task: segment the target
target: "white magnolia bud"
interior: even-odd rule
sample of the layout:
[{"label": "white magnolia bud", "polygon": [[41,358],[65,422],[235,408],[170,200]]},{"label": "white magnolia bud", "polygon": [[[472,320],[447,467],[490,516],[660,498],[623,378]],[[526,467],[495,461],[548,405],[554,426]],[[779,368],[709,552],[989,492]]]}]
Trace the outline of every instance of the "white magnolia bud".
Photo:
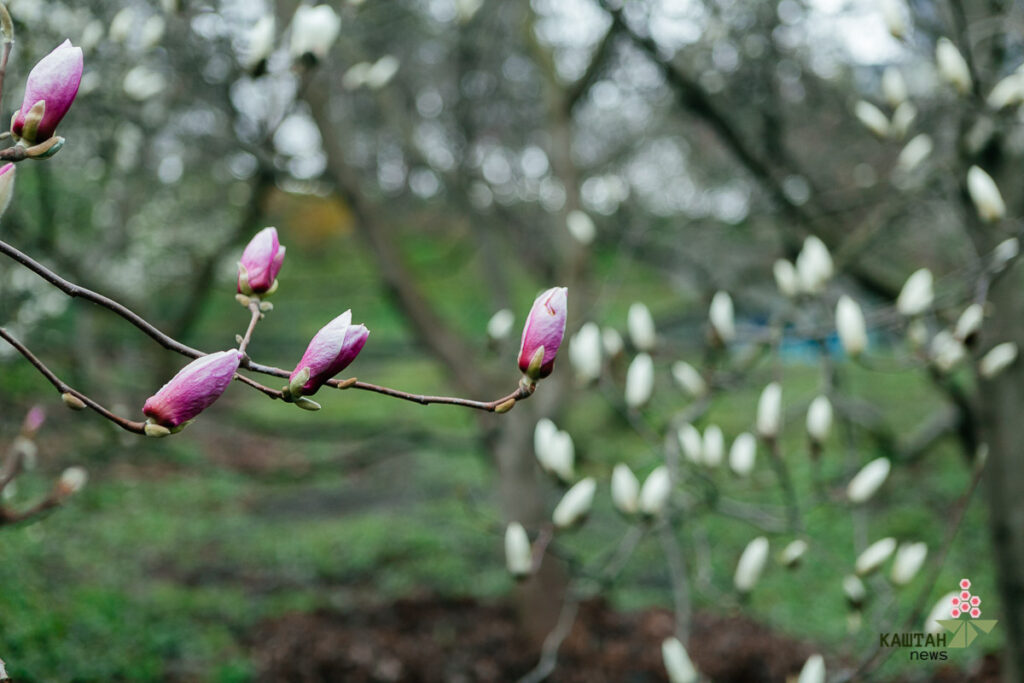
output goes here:
[{"label": "white magnolia bud", "polygon": [[948,39],[940,36],[936,45],[936,60],[940,77],[949,83],[961,94],[967,94],[971,89],[972,81],[968,65],[955,45]]},{"label": "white magnolia bud", "polygon": [[98,19],[94,19],[86,25],[81,34],[81,37],[78,42],[79,46],[88,52],[95,48],[103,39],[106,32],[106,28],[102,21]]},{"label": "white magnolia bud", "polygon": [[932,139],[929,135],[923,133],[916,136],[909,141],[900,152],[897,160],[897,164],[902,171],[909,173],[919,166],[931,153],[934,147]]},{"label": "white magnolia bud", "polygon": [[883,94],[891,107],[896,108],[902,103],[907,100],[907,89],[906,84],[898,68],[893,66],[887,66],[883,72],[881,82]]},{"label": "white magnolia bud", "polygon": [[800,285],[796,268],[791,262],[785,259],[777,259],[773,266],[773,273],[776,284],[781,294],[787,297],[793,297],[798,293]]},{"label": "white magnolia bud", "polygon": [[368,74],[373,65],[368,62],[357,62],[347,69],[342,77],[341,82],[342,86],[349,90],[355,90],[365,85]]},{"label": "white magnolia bud", "polygon": [[534,438],[534,449],[539,461],[541,458],[540,453],[549,449],[549,442],[554,438],[558,431],[557,427],[554,422],[547,418],[541,418],[537,423],[535,427]]},{"label": "white magnolia bud", "polygon": [[719,291],[713,296],[709,310],[709,319],[713,330],[718,339],[723,343],[727,343],[735,339],[735,327],[733,302],[729,294],[723,291]]},{"label": "white magnolia bud", "polygon": [[703,441],[700,433],[693,425],[686,423],[681,426],[677,431],[677,437],[683,454],[689,461],[699,465],[702,460]]},{"label": "white magnolia bud", "polygon": [[545,431],[541,436],[542,440],[538,445],[536,441],[541,424],[539,421],[535,432],[535,450],[538,461],[545,472],[552,474],[565,483],[571,482],[574,477],[574,446],[572,438],[567,432],[556,429],[553,433]]},{"label": "white magnolia bud", "polygon": [[1024,102],[1024,74],[1018,71],[1013,73],[999,81],[993,88],[986,100],[988,106],[996,110],[1012,106],[1018,106]]},{"label": "white magnolia bud", "polygon": [[490,318],[487,324],[486,330],[489,337],[495,340],[501,340],[507,338],[514,326],[515,322],[515,316],[514,312],[506,308],[498,311]]},{"label": "white magnolia bud", "polygon": [[570,339],[569,350],[569,360],[580,378],[586,381],[593,381],[600,377],[602,370],[601,339],[601,331],[597,324],[589,322],[582,326],[576,334]]},{"label": "white magnolia bud", "polygon": [[900,545],[896,552],[891,574],[891,582],[896,585],[907,585],[914,577],[923,565],[928,553],[927,545],[923,542],[905,543]]},{"label": "white magnolia bud", "polygon": [[262,16],[252,27],[248,32],[244,66],[251,70],[268,58],[274,49],[274,42],[276,27],[275,17],[271,14]]},{"label": "white magnolia bud", "polygon": [[823,657],[819,654],[813,654],[807,659],[798,676],[797,683],[825,683],[826,679],[826,669]]},{"label": "white magnolia bud", "polygon": [[566,529],[578,523],[588,514],[593,502],[596,486],[594,478],[589,477],[580,481],[566,492],[554,510],[552,517],[554,524],[561,529]]},{"label": "white magnolia bud", "polygon": [[83,488],[87,481],[88,475],[87,471],[81,467],[71,467],[64,470],[60,477],[57,486],[58,494],[62,497],[71,495],[77,493]]},{"label": "white magnolia bud", "polygon": [[1017,238],[1011,237],[999,243],[992,252],[992,260],[994,268],[1000,269],[1019,255],[1020,251],[1020,246]]},{"label": "white magnolia bud", "polygon": [[602,331],[601,341],[605,353],[609,358],[613,358],[617,356],[622,352],[624,345],[622,338],[618,331],[613,328],[604,328]]},{"label": "white magnolia bud", "polygon": [[291,33],[290,52],[293,58],[299,58],[306,54],[310,54],[319,59],[324,59],[337,38],[340,30],[341,21],[339,17],[329,5],[324,4],[313,7],[306,5],[301,5],[297,8],[292,20]]},{"label": "white magnolia bud", "polygon": [[143,24],[140,34],[140,43],[143,49],[150,49],[158,45],[163,37],[166,26],[164,18],[159,15],[152,15]]},{"label": "white magnolia bud", "polygon": [[893,138],[900,139],[904,138],[912,127],[917,115],[917,109],[911,102],[907,101],[900,104],[895,110],[893,114],[890,126],[891,134]]},{"label": "white magnolia bud", "polygon": [[880,457],[868,463],[852,478],[847,487],[847,497],[853,503],[858,504],[869,500],[885,482],[891,469],[891,463],[886,457]]},{"label": "white magnolia bud", "polygon": [[707,467],[717,467],[721,465],[725,454],[725,444],[723,432],[718,425],[713,424],[706,427],[703,436],[702,461]]},{"label": "white magnolia bud", "polygon": [[765,438],[773,438],[778,435],[781,423],[782,399],[782,388],[778,382],[771,382],[765,387],[760,396],[757,407],[756,424],[758,434]]},{"label": "white magnolia bud", "polygon": [[806,421],[807,432],[813,442],[820,444],[827,440],[831,429],[833,418],[833,411],[832,406],[829,400],[826,396],[822,395],[815,398],[811,403],[808,409]]},{"label": "white magnolia bud", "polygon": [[953,599],[959,594],[956,592],[951,592],[942,596],[935,604],[924,621],[924,630],[926,634],[933,634],[942,633],[946,630],[938,621],[950,618],[950,612]]},{"label": "white magnolia bud", "polygon": [[662,646],[663,661],[670,683],[698,683],[699,675],[684,646],[677,638],[673,637],[663,641]]},{"label": "white magnolia bud", "polygon": [[749,542],[745,548],[737,564],[734,579],[734,586],[741,593],[749,593],[754,587],[759,579],[766,562],[769,551],[769,540],[761,535]]},{"label": "white magnolia bud", "polygon": [[639,509],[644,515],[652,517],[660,515],[666,507],[672,491],[672,484],[669,472],[666,466],[662,465],[655,468],[644,481],[639,497]]},{"label": "white magnolia bud", "polygon": [[752,434],[745,432],[736,437],[731,447],[729,454],[729,466],[736,475],[743,477],[747,476],[753,471],[756,455],[756,439]]},{"label": "white magnolia bud", "polygon": [[1016,343],[1012,342],[1005,342],[995,346],[985,354],[979,362],[978,370],[981,376],[987,379],[991,379],[997,375],[1016,360],[1018,353],[1018,348]]},{"label": "white magnolia bud", "polygon": [[972,166],[969,170],[967,176],[967,188],[979,216],[983,221],[994,222],[1003,218],[1006,211],[1005,203],[995,182],[990,175],[978,166]]},{"label": "white magnolia bud", "polygon": [[933,337],[930,350],[931,358],[937,369],[944,373],[950,372],[965,356],[966,352],[962,342],[956,339],[952,333],[947,330],[942,330]]},{"label": "white magnolia bud", "polygon": [[889,119],[878,107],[864,100],[859,100],[855,106],[854,113],[858,120],[870,131],[880,138],[884,138],[888,136],[890,128]]},{"label": "white magnolia bud", "polygon": [[800,560],[806,552],[808,548],[807,542],[802,539],[797,539],[792,541],[785,547],[780,555],[779,560],[784,566],[791,567],[795,566]]},{"label": "white magnolia bud", "polygon": [[512,522],[507,526],[504,540],[507,569],[512,576],[518,578],[523,578],[531,574],[533,563],[531,545],[526,532],[522,525],[517,522]]},{"label": "white magnolia bud", "polygon": [[700,397],[706,394],[708,389],[707,384],[697,369],[687,362],[681,361],[674,363],[671,369],[673,377],[678,385],[685,391],[692,396],[696,398]]},{"label": "white magnolia bud", "polygon": [[795,265],[800,285],[804,292],[813,294],[821,291],[828,280],[832,277],[834,270],[832,258],[825,244],[818,238],[812,235],[806,238]]},{"label": "white magnolia bud", "polygon": [[590,216],[584,212],[579,210],[574,210],[569,212],[566,218],[566,222],[567,228],[571,236],[583,245],[588,245],[592,243],[596,235],[596,228],[594,223]]},{"label": "white magnolia bud", "polygon": [[931,271],[926,268],[922,268],[912,273],[905,283],[897,299],[896,304],[898,312],[905,316],[915,316],[921,314],[931,307],[934,298],[933,287],[933,277]]},{"label": "white magnolia bud", "polygon": [[109,26],[109,38],[112,42],[119,43],[126,41],[128,37],[132,34],[133,26],[135,22],[135,12],[133,8],[129,7],[125,7],[117,12],[112,19]]},{"label": "white magnolia bud", "polygon": [[844,594],[848,600],[853,606],[858,607],[863,603],[867,596],[867,590],[863,583],[859,577],[851,574],[844,577],[842,586]]},{"label": "white magnolia bud", "polygon": [[898,39],[902,39],[907,35],[906,8],[901,0],[881,0],[880,5],[881,13],[887,29],[891,35]]},{"label": "white magnolia bud", "polygon": [[982,304],[975,303],[970,305],[963,311],[956,324],[954,334],[955,338],[962,342],[967,340],[976,334],[981,327],[984,317],[984,309]]},{"label": "white magnolia bud", "polygon": [[390,55],[385,55],[373,63],[366,72],[364,78],[364,82],[367,87],[373,90],[377,90],[386,86],[397,73],[400,67],[400,62],[397,57]]},{"label": "white magnolia bud", "polygon": [[864,550],[857,558],[855,562],[855,571],[860,576],[865,576],[877,570],[892,555],[896,548],[897,544],[896,540],[891,537],[887,537],[873,543]]},{"label": "white magnolia bud", "polygon": [[654,321],[649,310],[643,303],[635,302],[629,307],[627,325],[631,341],[636,348],[641,351],[650,351],[656,346],[656,333]]},{"label": "white magnolia bud", "polygon": [[639,408],[646,404],[652,396],[654,385],[654,369],[652,357],[646,353],[640,353],[634,358],[627,371],[625,393],[625,403],[631,408]]},{"label": "white magnolia bud", "polygon": [[629,467],[623,463],[619,463],[614,467],[611,479],[611,491],[613,503],[619,511],[628,516],[637,513],[640,490],[640,485],[638,479]]},{"label": "white magnolia bud", "polygon": [[836,325],[839,338],[845,352],[852,357],[858,356],[866,349],[868,341],[864,316],[859,304],[847,295],[842,295],[838,301],[836,311]]}]

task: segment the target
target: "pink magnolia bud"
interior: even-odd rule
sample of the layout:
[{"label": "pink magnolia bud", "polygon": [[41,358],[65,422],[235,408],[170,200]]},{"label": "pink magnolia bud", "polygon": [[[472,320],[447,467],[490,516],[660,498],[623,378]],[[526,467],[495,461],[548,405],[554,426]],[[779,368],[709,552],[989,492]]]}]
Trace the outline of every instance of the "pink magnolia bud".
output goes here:
[{"label": "pink magnolia bud", "polygon": [[[563,287],[556,287],[547,290],[538,296],[531,309],[523,331],[518,363],[520,370],[533,379],[545,378],[551,373],[555,358],[563,338],[566,324],[567,310],[567,289]],[[538,354],[543,347],[543,354]]]},{"label": "pink magnolia bud", "polygon": [[31,408],[25,417],[22,428],[22,433],[27,436],[32,436],[40,429],[45,420],[46,416],[45,409],[37,405]]},{"label": "pink magnolia bud", "polygon": [[191,362],[181,370],[154,395],[147,399],[142,411],[157,424],[173,430],[196,416],[216,401],[228,386],[239,366],[242,356],[238,350],[234,349],[201,357]]},{"label": "pink magnolia bud", "polygon": [[[44,141],[53,136],[57,126],[70,108],[77,94],[83,71],[83,55],[81,47],[73,47],[70,40],[66,40],[35,65],[29,74],[22,106],[12,121],[11,132],[17,137],[25,137],[28,142]],[[34,105],[40,101],[45,102],[45,109],[41,120],[34,134],[24,130],[27,115]]]},{"label": "pink magnolia bud", "polygon": [[347,367],[357,357],[366,342],[370,331],[362,324],[351,325],[351,313],[349,309],[323,327],[311,340],[303,356],[291,374],[289,380],[291,384],[295,384],[308,372],[308,378],[298,387],[292,388],[292,395],[313,395],[327,381]]},{"label": "pink magnolia bud", "polygon": [[248,244],[243,252],[239,265],[238,292],[246,294],[263,294],[273,289],[287,249],[280,245],[276,227],[267,227],[256,234]]}]

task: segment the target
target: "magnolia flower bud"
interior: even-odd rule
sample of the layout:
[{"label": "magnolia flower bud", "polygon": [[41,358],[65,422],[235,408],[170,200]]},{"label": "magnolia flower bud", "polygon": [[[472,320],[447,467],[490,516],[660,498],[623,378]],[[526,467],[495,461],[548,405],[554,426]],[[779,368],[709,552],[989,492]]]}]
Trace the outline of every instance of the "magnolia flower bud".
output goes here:
[{"label": "magnolia flower bud", "polygon": [[267,14],[260,17],[248,32],[245,56],[243,66],[249,71],[258,74],[264,70],[266,61],[274,50],[274,41],[276,29],[275,15]]},{"label": "magnolia flower bud", "polygon": [[700,397],[706,394],[708,389],[707,384],[699,372],[691,365],[683,361],[678,361],[672,365],[671,371],[674,379],[681,388],[692,396],[696,398]]},{"label": "magnolia flower bud", "polygon": [[765,387],[760,396],[757,408],[756,425],[758,433],[764,438],[775,438],[779,432],[781,421],[781,410],[782,388],[778,382],[771,382]]},{"label": "magnolia flower bud", "polygon": [[839,338],[845,352],[852,357],[858,356],[866,349],[868,341],[864,316],[859,304],[847,295],[842,295],[838,301],[836,311],[836,325]]},{"label": "magnolia flower bud", "polygon": [[1018,106],[1024,102],[1024,73],[1017,71],[999,81],[993,88],[986,100],[987,105],[997,111],[1010,106]]},{"label": "magnolia flower bud", "polygon": [[927,634],[935,634],[942,633],[946,630],[938,621],[950,618],[950,606],[954,599],[958,597],[958,592],[951,592],[942,596],[935,604],[924,621],[924,632]]},{"label": "magnolia flower bud", "polygon": [[885,482],[891,469],[891,463],[886,457],[880,457],[868,463],[852,478],[847,487],[847,497],[853,503],[857,504],[865,502],[871,498]]},{"label": "magnolia flower bud", "polygon": [[940,37],[936,44],[936,60],[940,77],[951,84],[961,94],[966,94],[971,90],[972,81],[968,65],[955,45],[948,38]]},{"label": "magnolia flower bud", "polygon": [[865,601],[867,596],[867,590],[863,583],[859,577],[851,574],[844,577],[842,585],[844,594],[852,607],[859,609]]},{"label": "magnolia flower bud", "polygon": [[[11,133],[18,138],[22,138],[30,144],[47,140],[53,136],[57,126],[70,108],[77,94],[82,76],[84,62],[81,48],[72,46],[70,40],[66,40],[35,65],[29,74],[21,107],[12,120]],[[26,120],[34,106],[40,102],[45,103],[41,118],[36,122]]]},{"label": "magnolia flower bud", "polygon": [[569,212],[566,218],[566,222],[567,228],[571,236],[583,245],[588,245],[592,243],[596,235],[596,228],[593,221],[588,214],[579,210],[574,210]]},{"label": "magnolia flower bud", "polygon": [[313,7],[301,4],[296,10],[292,20],[291,31],[290,52],[293,58],[297,59],[309,55],[317,59],[324,59],[337,38],[340,30],[341,20],[335,12],[329,5],[324,4]]},{"label": "magnolia flower bud", "polygon": [[797,565],[805,553],[808,548],[807,542],[802,539],[797,539],[790,542],[783,550],[779,557],[780,562],[787,567],[793,567]]},{"label": "magnolia flower bud", "polygon": [[895,110],[893,114],[890,126],[891,137],[898,139],[903,139],[909,131],[917,115],[917,109],[911,102],[907,101],[899,105]]},{"label": "magnolia flower bud", "polygon": [[933,289],[933,277],[931,271],[925,267],[914,272],[907,280],[897,298],[896,305],[898,312],[905,316],[910,317],[921,314],[931,307],[934,298]]},{"label": "magnolia flower bud", "polygon": [[111,41],[116,43],[125,42],[131,34],[135,20],[135,10],[130,7],[125,7],[117,12],[111,20],[109,28],[109,37]]},{"label": "magnolia flower bud", "polygon": [[713,332],[717,338],[722,344],[726,344],[733,340],[735,335],[734,309],[732,300],[728,292],[720,291],[713,296],[709,310],[709,318]]},{"label": "magnolia flower bud", "polygon": [[393,55],[385,55],[372,64],[365,73],[364,82],[367,87],[373,90],[377,90],[382,88],[388,84],[397,73],[401,64],[398,58]]},{"label": "magnolia flower bud", "polygon": [[669,500],[672,490],[672,482],[667,466],[662,465],[655,468],[647,477],[644,482],[639,495],[639,508],[642,514],[649,517],[659,516],[664,510]]},{"label": "magnolia flower bud", "polygon": [[831,429],[833,418],[833,413],[832,406],[829,400],[826,396],[822,395],[815,398],[811,403],[808,409],[806,421],[807,432],[811,440],[817,444],[821,444],[827,440]]},{"label": "magnolia flower bud", "polygon": [[677,431],[677,437],[682,451],[685,457],[690,461],[696,464],[700,463],[702,459],[703,442],[701,434],[693,425],[686,423],[681,426]]},{"label": "magnolia flower bud", "polygon": [[721,465],[724,458],[725,450],[724,436],[722,430],[718,425],[712,424],[705,428],[703,438],[702,459],[704,464],[709,467],[717,467]]},{"label": "magnolia flower bud", "polygon": [[500,340],[507,338],[511,332],[515,323],[515,315],[510,309],[501,309],[494,314],[489,320],[486,327],[487,334],[491,339]]},{"label": "magnolia flower bud", "polygon": [[1018,353],[1018,348],[1016,343],[1012,342],[1005,342],[995,346],[986,353],[979,362],[978,370],[980,375],[986,379],[991,379],[997,375],[1016,360]]},{"label": "magnolia flower bud", "polygon": [[654,321],[648,308],[642,302],[635,302],[629,307],[627,326],[631,340],[636,349],[643,351],[650,351],[656,346],[656,333]]},{"label": "magnolia flower bud", "polygon": [[569,350],[569,360],[580,378],[588,382],[598,379],[602,374],[601,332],[599,327],[594,322],[588,322],[582,326],[576,334],[570,339]]},{"label": "magnolia flower bud", "polygon": [[907,328],[907,339],[910,346],[916,350],[920,349],[924,346],[928,339],[928,328],[924,321],[918,318],[911,321]]},{"label": "magnolia flower bud", "polygon": [[998,270],[1004,268],[1007,264],[1018,256],[1020,252],[1020,246],[1017,238],[1011,237],[997,244],[992,253],[992,267]]},{"label": "magnolia flower bud", "polygon": [[887,66],[883,72],[881,82],[883,94],[891,107],[896,108],[907,99],[907,89],[906,84],[898,68],[893,66]]},{"label": "magnolia flower bud", "polygon": [[884,23],[890,34],[896,38],[901,39],[905,37],[907,33],[907,26],[905,18],[906,9],[901,0],[881,0],[880,7]]},{"label": "magnolia flower bud", "polygon": [[26,415],[23,421],[21,432],[24,437],[33,437],[39,430],[43,424],[46,418],[46,412],[43,407],[36,405],[31,408]]},{"label": "magnolia flower bud", "polygon": [[959,341],[965,343],[971,340],[976,334],[981,327],[984,317],[984,308],[982,304],[975,303],[970,305],[963,311],[956,324],[954,334],[955,338]]},{"label": "magnolia flower bud", "polygon": [[729,452],[729,463],[730,467],[735,474],[742,477],[748,476],[753,471],[756,455],[756,439],[752,434],[745,432],[736,437]]},{"label": "magnolia flower bud", "polygon": [[87,407],[84,401],[83,401],[77,396],[69,392],[63,392],[61,395],[61,400],[66,406],[73,410],[83,410]]},{"label": "magnolia flower bud", "polygon": [[663,661],[670,683],[698,683],[699,675],[684,646],[677,638],[671,637],[662,642],[662,651]]},{"label": "magnolia flower bud", "polygon": [[931,153],[934,146],[931,137],[923,133],[916,136],[909,141],[900,152],[897,161],[897,165],[903,172],[908,173],[912,171],[920,165]]},{"label": "magnolia flower bud", "polygon": [[614,467],[611,479],[611,492],[614,505],[623,514],[629,516],[637,513],[640,491],[640,485],[638,479],[629,467],[623,463],[619,463]]},{"label": "magnolia flower bud", "polygon": [[143,49],[147,50],[157,46],[163,38],[165,32],[166,26],[165,20],[160,15],[151,15],[144,23],[140,32],[140,38],[139,42]]},{"label": "magnolia flower bud", "polygon": [[304,354],[289,377],[289,391],[293,398],[301,395],[308,396],[315,394],[323,384],[346,368],[358,355],[366,343],[369,333],[368,329],[362,324],[356,325],[351,324],[351,311],[347,310],[319,330],[311,340]]},{"label": "magnolia flower bud", "polygon": [[891,582],[896,585],[906,585],[913,579],[923,565],[928,553],[927,545],[923,542],[904,543],[899,546],[893,564],[891,575]]},{"label": "magnolia flower bud", "polygon": [[561,529],[566,529],[575,525],[583,520],[591,508],[596,488],[596,481],[589,477],[580,481],[566,492],[554,510],[552,517],[555,526]]},{"label": "magnolia flower bud", "polygon": [[955,367],[965,356],[966,352],[962,343],[958,340],[947,330],[942,330],[932,338],[930,353],[931,359],[939,371],[947,373]]},{"label": "magnolia flower bud", "polygon": [[216,401],[226,389],[238,368],[242,355],[238,350],[233,349],[203,356],[191,362],[182,369],[155,394],[147,399],[143,407],[143,412],[155,426],[174,431],[196,416]]},{"label": "magnolia flower bud", "polygon": [[754,587],[759,579],[766,562],[769,551],[769,540],[763,536],[759,536],[748,543],[743,552],[737,564],[734,577],[734,586],[741,593],[745,594],[750,592]]},{"label": "magnolia flower bud", "polygon": [[865,576],[877,570],[892,555],[896,548],[897,544],[896,540],[891,537],[887,537],[875,542],[866,548],[857,558],[855,562],[855,571],[860,576]]},{"label": "magnolia flower bud", "polygon": [[60,498],[65,498],[81,491],[88,479],[88,474],[86,470],[80,467],[71,467],[64,470],[59,479],[56,486],[56,495]]},{"label": "magnolia flower bud", "polygon": [[543,292],[535,299],[523,329],[518,363],[520,370],[532,380],[541,379],[550,375],[558,351],[564,335],[567,315],[567,289],[563,287],[554,287]]},{"label": "magnolia flower bud", "polygon": [[625,403],[631,408],[639,408],[646,404],[652,396],[654,385],[654,369],[652,357],[646,353],[641,353],[634,358],[627,371],[625,393]]},{"label": "magnolia flower bud", "polygon": [[530,542],[526,532],[522,525],[517,522],[512,522],[507,526],[504,540],[507,569],[512,576],[519,579],[529,576],[532,572],[533,561]]},{"label": "magnolia flower bud", "polygon": [[5,213],[10,203],[13,194],[16,172],[15,163],[8,163],[0,168],[0,217]]},{"label": "magnolia flower bud", "polygon": [[818,238],[812,235],[806,238],[795,265],[800,285],[805,292],[813,294],[821,291],[828,280],[832,277],[834,270],[832,258],[825,244]]},{"label": "magnolia flower bud", "polygon": [[863,100],[859,100],[855,106],[854,113],[858,120],[870,131],[880,138],[884,138],[888,136],[890,129],[890,125],[888,117],[875,105]]},{"label": "magnolia flower bud", "polygon": [[825,683],[826,679],[826,671],[824,659],[821,654],[813,654],[807,659],[798,676],[797,683]]},{"label": "magnolia flower bud", "polygon": [[574,478],[574,443],[568,432],[558,430],[550,420],[542,419],[537,425],[535,432],[535,453],[538,461],[544,471],[555,476],[564,483],[570,483]]},{"label": "magnolia flower bud", "polygon": [[256,234],[244,249],[239,264],[237,292],[248,295],[273,293],[276,289],[276,278],[282,266],[286,248],[280,245],[276,227],[267,227]]},{"label": "magnolia flower bud", "polygon": [[773,266],[773,273],[776,284],[781,294],[787,297],[793,297],[798,293],[800,286],[799,277],[796,269],[792,263],[785,259],[777,259]]},{"label": "magnolia flower bud", "polygon": [[605,353],[609,358],[615,358],[622,352],[624,345],[622,338],[618,331],[613,328],[603,328],[601,336],[602,347]]},{"label": "magnolia flower bud", "polygon": [[1006,211],[1006,206],[997,185],[990,175],[978,166],[973,166],[968,170],[967,179],[967,189],[979,216],[984,222],[994,222],[1003,218]]}]

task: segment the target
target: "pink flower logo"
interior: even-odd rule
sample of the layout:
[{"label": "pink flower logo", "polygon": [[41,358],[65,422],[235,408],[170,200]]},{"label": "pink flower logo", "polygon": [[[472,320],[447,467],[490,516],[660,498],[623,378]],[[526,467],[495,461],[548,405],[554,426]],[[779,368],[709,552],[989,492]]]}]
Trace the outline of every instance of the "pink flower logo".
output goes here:
[{"label": "pink flower logo", "polygon": [[981,616],[981,612],[980,608],[981,600],[979,596],[974,595],[968,590],[971,585],[971,581],[966,578],[962,578],[958,584],[961,589],[960,593],[951,599],[951,605],[950,614],[952,618],[957,619],[962,615],[966,615],[975,620]]}]

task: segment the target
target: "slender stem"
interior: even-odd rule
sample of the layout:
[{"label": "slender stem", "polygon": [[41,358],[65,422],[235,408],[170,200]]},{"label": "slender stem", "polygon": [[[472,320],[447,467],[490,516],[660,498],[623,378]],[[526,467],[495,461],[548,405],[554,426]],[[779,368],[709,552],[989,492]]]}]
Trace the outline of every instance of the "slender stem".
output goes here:
[{"label": "slender stem", "polygon": [[782,455],[780,441],[777,437],[765,438],[770,453],[772,465],[776,471],[786,502],[788,521],[792,532],[799,532],[803,530],[802,516],[795,488],[787,465]]},{"label": "slender stem", "polygon": [[251,313],[251,319],[247,329],[238,347],[239,352],[244,354],[249,343],[256,325],[262,317],[258,302],[251,302],[248,307]]},{"label": "slender stem", "polygon": [[144,434],[144,423],[132,421],[115,414],[84,394],[72,388],[61,380],[26,347],[9,333],[6,329],[0,327],[0,336],[19,352],[62,394],[69,394],[80,400],[89,408],[127,431],[139,434]]}]

